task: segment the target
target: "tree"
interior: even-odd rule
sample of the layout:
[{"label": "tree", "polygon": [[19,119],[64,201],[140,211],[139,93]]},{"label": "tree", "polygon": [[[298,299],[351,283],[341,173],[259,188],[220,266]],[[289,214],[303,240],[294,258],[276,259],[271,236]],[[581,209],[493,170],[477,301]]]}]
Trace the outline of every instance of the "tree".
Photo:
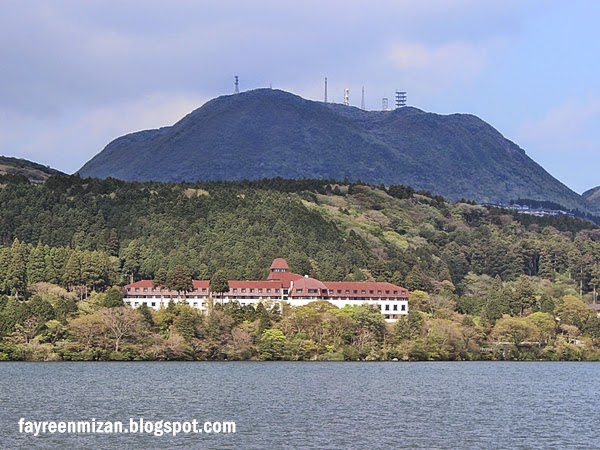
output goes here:
[{"label": "tree", "polygon": [[117,230],[113,228],[110,229],[107,245],[107,250],[110,256],[118,256],[120,245],[118,234]]},{"label": "tree", "polygon": [[27,265],[28,255],[27,248],[25,244],[16,239],[11,246],[11,255],[9,264],[7,268],[6,287],[9,292],[16,297],[18,297],[20,293],[24,293],[27,285]]},{"label": "tree", "polygon": [[40,282],[47,281],[46,276],[46,263],[45,258],[46,258],[44,246],[40,243],[30,251],[27,267],[27,281],[29,285]]},{"label": "tree", "polygon": [[79,286],[83,284],[83,278],[81,269],[82,267],[81,253],[77,250],[73,250],[69,256],[65,265],[64,269],[64,273],[62,277],[65,283],[68,288],[74,288],[75,286]]},{"label": "tree", "polygon": [[102,316],[98,313],[93,313],[95,314],[84,315],[71,320],[68,325],[68,331],[70,335],[74,336],[79,343],[87,350],[89,350],[102,342],[107,329]]},{"label": "tree", "polygon": [[536,293],[535,288],[528,276],[521,275],[515,284],[513,294],[511,300],[512,312],[518,314],[522,317],[525,310],[533,307],[536,303]]},{"label": "tree", "polygon": [[191,270],[184,266],[178,265],[173,270],[169,272],[169,274],[166,287],[171,290],[177,291],[179,294],[183,293],[183,301],[185,304],[186,293],[193,290],[193,282]]},{"label": "tree", "polygon": [[545,344],[547,344],[551,337],[554,336],[556,328],[556,322],[553,317],[549,314],[544,312],[539,311],[527,316],[527,319],[536,326],[540,333],[540,340]]},{"label": "tree", "polygon": [[507,341],[511,343],[515,346],[519,346],[523,343],[537,341],[540,335],[540,333],[536,325],[526,318],[504,316],[496,322],[492,331],[492,337],[499,341]]},{"label": "tree", "polygon": [[120,307],[124,306],[123,299],[123,294],[119,288],[114,287],[106,291],[102,304],[103,307],[110,308]]},{"label": "tree", "polygon": [[124,251],[123,254],[124,261],[123,265],[123,269],[124,273],[128,274],[130,279],[130,283],[133,283],[139,276],[140,270],[142,263],[142,248],[138,240],[133,239],[129,244]]},{"label": "tree", "polygon": [[42,324],[46,322],[55,318],[55,312],[52,306],[48,301],[37,295],[29,299],[28,305],[30,310],[32,314],[38,318]]},{"label": "tree", "polygon": [[597,344],[600,339],[600,317],[596,316],[592,316],[587,320],[584,330],[585,334],[592,338],[593,344]]},{"label": "tree", "polygon": [[407,315],[401,317],[396,323],[395,328],[396,338],[399,340],[411,340],[420,336],[424,320],[424,316],[422,312],[411,309]]},{"label": "tree", "polygon": [[153,328],[155,325],[154,319],[152,313],[146,304],[147,303],[143,303],[137,308],[137,312],[141,315],[143,321],[148,327]]},{"label": "tree", "polygon": [[188,342],[197,337],[198,331],[203,319],[197,309],[192,308],[187,305],[180,305],[177,317],[174,319],[173,323],[176,333],[183,337]]},{"label": "tree", "polygon": [[285,348],[286,338],[282,331],[277,329],[265,329],[260,337],[257,349],[261,360],[278,360],[282,358],[284,353]]},{"label": "tree", "polygon": [[130,337],[139,332],[141,328],[140,317],[138,313],[134,310],[126,307],[117,307],[115,308],[107,308],[100,311],[100,316],[109,334],[114,339],[114,351],[119,352],[121,341],[125,338]]},{"label": "tree", "polygon": [[588,319],[591,317],[592,313],[584,303],[578,297],[571,295],[563,296],[555,307],[555,315],[560,319],[561,325],[571,325],[576,326],[579,330],[583,329]]},{"label": "tree", "polygon": [[229,291],[229,284],[228,275],[226,271],[222,269],[218,269],[213,275],[210,281],[210,287],[212,292],[220,296],[222,301],[223,294]]}]

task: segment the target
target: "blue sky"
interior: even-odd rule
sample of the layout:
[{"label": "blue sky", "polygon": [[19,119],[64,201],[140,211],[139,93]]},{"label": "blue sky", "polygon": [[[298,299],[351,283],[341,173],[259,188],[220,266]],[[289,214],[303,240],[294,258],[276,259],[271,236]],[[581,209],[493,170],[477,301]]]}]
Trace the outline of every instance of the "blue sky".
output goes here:
[{"label": "blue sky", "polygon": [[264,0],[215,2],[183,0],[168,1],[56,0],[51,2],[4,0],[0,24],[0,153],[30,159],[73,173],[114,138],[133,131],[170,125],[211,98],[233,92],[233,75],[239,75],[241,90],[272,86],[315,100],[323,99],[323,77],[329,77],[329,101],[342,102],[344,88],[350,89],[350,103],[359,107],[361,87],[365,87],[367,109],[380,109],[382,96],[392,98],[396,88],[408,91],[408,104],[445,115],[456,111],[480,116],[521,147],[553,175],[579,193],[600,183],[600,85],[600,38],[599,33],[600,1],[457,0],[287,1]]}]

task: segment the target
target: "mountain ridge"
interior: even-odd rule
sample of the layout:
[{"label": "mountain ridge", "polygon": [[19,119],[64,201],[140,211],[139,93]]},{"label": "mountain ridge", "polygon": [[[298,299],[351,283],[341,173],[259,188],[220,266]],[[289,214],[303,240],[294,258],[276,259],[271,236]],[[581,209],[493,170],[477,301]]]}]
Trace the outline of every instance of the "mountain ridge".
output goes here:
[{"label": "mountain ridge", "polygon": [[47,166],[26,159],[0,155],[0,176],[18,176],[20,175],[26,177],[31,182],[37,183],[46,181],[50,177],[56,175],[65,175],[65,173]]},{"label": "mountain ridge", "polygon": [[519,198],[550,200],[573,209],[590,210],[583,198],[553,177],[526,155],[525,151],[478,117],[470,114],[441,115],[410,107],[387,111],[364,111],[354,107],[313,101],[279,90],[260,89],[212,99],[171,126],[129,134],[114,140],[79,170],[81,177],[112,177],[130,181],[197,181],[255,179],[278,177],[291,178],[358,179],[371,183],[408,185],[456,200],[463,197],[479,201],[506,202]]},{"label": "mountain ridge", "polygon": [[590,205],[593,207],[595,207],[600,210],[600,186],[596,186],[596,187],[590,189],[586,191],[582,194],[582,198]]}]

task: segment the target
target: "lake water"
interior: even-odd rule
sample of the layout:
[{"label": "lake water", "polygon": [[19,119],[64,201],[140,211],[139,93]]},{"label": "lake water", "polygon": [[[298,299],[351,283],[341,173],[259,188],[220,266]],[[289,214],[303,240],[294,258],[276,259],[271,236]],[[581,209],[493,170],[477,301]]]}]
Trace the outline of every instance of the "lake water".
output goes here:
[{"label": "lake water", "polygon": [[[0,448],[110,448],[335,449],[424,448],[429,449],[492,448],[557,448],[600,448],[600,388],[598,363],[455,363],[259,363],[249,362],[65,363],[0,363]],[[158,437],[147,434],[92,435],[48,434],[36,437],[19,433],[18,420],[119,420],[129,424],[129,418],[152,420],[236,421],[236,434],[194,434]]]}]

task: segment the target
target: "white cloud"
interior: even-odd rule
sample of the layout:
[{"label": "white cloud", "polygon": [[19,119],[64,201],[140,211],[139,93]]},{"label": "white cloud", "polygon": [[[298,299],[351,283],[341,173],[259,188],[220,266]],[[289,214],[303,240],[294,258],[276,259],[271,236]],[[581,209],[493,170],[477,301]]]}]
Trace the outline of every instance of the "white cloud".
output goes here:
[{"label": "white cloud", "polygon": [[[15,155],[8,149],[19,148],[18,156],[51,165],[56,168],[71,173],[78,169],[112,140],[122,135],[141,130],[171,125],[205,102],[206,98],[192,96],[181,94],[157,94],[136,99],[130,102],[80,111],[74,111],[64,115],[58,120],[50,120],[40,121],[29,116],[17,116],[0,111],[0,117],[12,117],[10,121],[0,123],[0,145],[7,155]],[[29,134],[27,130],[36,130]]]},{"label": "white cloud", "polygon": [[527,120],[515,132],[516,140],[534,160],[559,179],[567,183],[571,188],[580,193],[592,187],[600,184],[600,177],[597,172],[597,158],[600,153],[600,129],[598,125],[600,121],[600,97],[592,97],[585,99],[572,99],[550,109],[540,117]]},{"label": "white cloud", "polygon": [[517,132],[517,139],[525,145],[539,148],[546,152],[569,153],[586,153],[600,150],[600,144],[597,139],[597,125],[600,120],[600,98],[591,98],[583,100],[570,100],[547,111],[541,118],[531,119],[522,124]]},{"label": "white cloud", "polygon": [[437,91],[457,82],[469,81],[477,77],[484,69],[488,61],[488,55],[493,44],[484,45],[461,41],[456,41],[433,45],[428,45],[418,42],[403,42],[394,44],[388,54],[392,65],[410,79],[427,86],[431,91]]}]

